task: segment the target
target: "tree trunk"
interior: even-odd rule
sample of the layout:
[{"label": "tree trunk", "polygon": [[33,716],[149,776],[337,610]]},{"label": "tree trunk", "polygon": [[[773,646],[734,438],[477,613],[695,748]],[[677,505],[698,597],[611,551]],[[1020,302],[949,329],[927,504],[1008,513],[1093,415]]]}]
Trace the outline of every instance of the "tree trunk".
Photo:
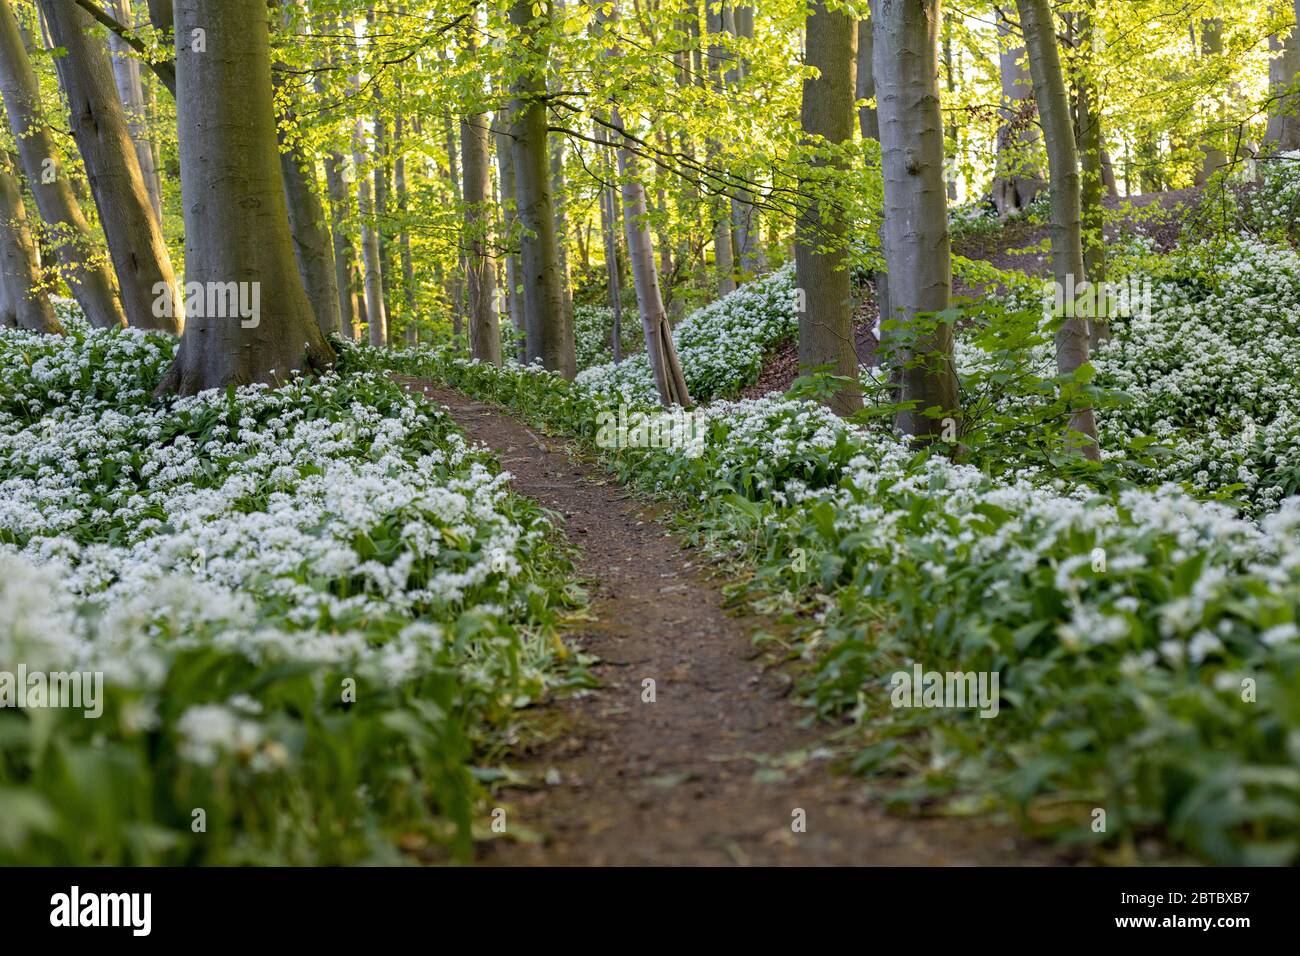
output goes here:
[{"label": "tree trunk", "polygon": [[333,246],[314,172],[296,144],[286,143],[282,133],[280,159],[286,197],[290,229],[299,271],[322,334],[343,334],[343,325]]},{"label": "tree trunk", "polygon": [[[848,415],[862,407],[854,340],[851,277],[848,260],[848,221],[836,191],[846,171],[844,162],[818,158],[800,181],[799,190],[802,206],[797,220],[795,253],[797,284],[806,296],[806,308],[799,318],[798,356],[801,372],[828,365],[832,374],[850,378],[854,384],[838,386],[827,404],[840,415]],[[824,0],[814,0],[807,17],[805,65],[817,68],[818,76],[803,79],[801,125],[806,140],[812,145],[836,146],[852,142],[855,92],[854,74],[857,31],[848,13],[829,10]]]},{"label": "tree trunk", "polygon": [[402,299],[409,336],[407,341],[414,341],[415,330],[416,284],[413,257],[407,218],[409,211],[409,192],[405,154],[405,118],[399,114],[394,121],[393,142],[394,154],[394,183],[399,224],[398,241],[402,280]]},{"label": "tree trunk", "polygon": [[[277,128],[277,136],[290,230],[299,272],[319,326],[325,336],[342,333],[342,316],[333,257],[333,245],[315,173],[315,161],[304,155],[300,142],[293,134],[296,117],[292,103],[294,97],[286,82],[281,80],[273,72],[273,84],[288,105]],[[285,24],[292,24],[290,3],[280,0]]]},{"label": "tree trunk", "polygon": [[520,73],[513,86],[511,103],[513,152],[516,180],[517,214],[522,227],[521,246],[526,319],[526,357],[529,362],[540,360],[545,368],[572,379],[576,373],[572,326],[565,321],[562,284],[549,169],[545,69],[546,51],[545,36],[551,28],[549,7],[540,7],[535,15],[533,0],[513,0],[509,11],[512,24],[531,40],[530,49],[538,64]]},{"label": "tree trunk", "polygon": [[[184,214],[187,289],[202,289],[208,301],[237,282],[241,300],[257,305],[232,316],[207,308],[189,316],[175,361],[158,389],[189,395],[204,389],[255,383],[280,384],[301,372],[326,370],[335,359],[317,324],[295,263],[278,153],[270,65],[268,9],[264,0],[176,0],[177,126]],[[203,36],[205,47],[197,48],[195,36]]]},{"label": "tree trunk", "polygon": [[[465,306],[464,299],[464,277],[466,269],[466,258],[462,248],[458,254],[458,267],[448,290],[453,328],[453,338],[459,340],[462,333],[462,326]],[[448,165],[449,184],[456,203],[460,205],[463,196],[455,131],[450,114],[444,115],[444,136]]]},{"label": "tree trunk", "polygon": [[999,111],[1002,122],[996,137],[996,173],[992,189],[993,201],[1000,215],[1004,217],[1023,211],[1045,186],[1035,156],[1039,137],[1033,118],[1034,103],[1032,82],[1024,63],[1026,50],[1014,33],[1013,27],[999,12],[998,27],[1000,53],[999,64],[1002,104]]},{"label": "tree trunk", "polygon": [[[1223,114],[1224,102],[1220,92],[1216,90],[1212,96],[1217,108],[1217,113],[1210,128],[1203,132],[1201,147],[1203,161],[1194,181],[1196,186],[1203,185],[1213,175],[1228,163],[1225,147],[1224,119]],[[1223,20],[1219,18],[1209,18],[1201,20],[1201,57],[1218,56],[1223,53]]]},{"label": "tree trunk", "polygon": [[161,293],[175,289],[175,277],[159,221],[154,214],[126,117],[117,96],[109,54],[98,37],[86,33],[96,29],[95,21],[72,0],[40,0],[53,43],[67,52],[55,60],[59,81],[69,104],[72,131],[84,164],[117,277],[122,306],[131,326],[179,334],[184,322],[181,308],[156,308]]},{"label": "tree trunk", "polygon": [[[112,67],[119,98],[124,110],[128,127],[142,175],[156,219],[161,223],[163,215],[160,177],[149,128],[148,116],[139,60],[132,56],[129,47],[117,33],[109,32],[108,39],[112,56]],[[130,0],[113,0],[113,11],[120,22],[129,27],[134,26],[135,21]]]},{"label": "tree trunk", "polygon": [[[732,247],[731,226],[726,198],[719,195],[711,203],[714,226],[714,252],[719,296],[725,296],[736,289],[735,266]],[[724,93],[723,70],[724,50],[719,44],[710,44],[708,50],[708,70],[715,93]],[[706,22],[708,34],[718,36],[724,32],[722,5],[710,3],[706,7]],[[721,147],[715,139],[711,138],[706,142],[707,161],[716,170],[720,162]]]},{"label": "tree trunk", "polygon": [[324,159],[327,190],[330,202],[331,230],[335,282],[340,318],[340,332],[356,340],[361,322],[357,302],[358,290],[354,275],[354,265],[356,258],[356,250],[351,237],[345,226],[345,215],[350,202],[349,192],[344,174],[345,159],[337,152],[328,152]]},{"label": "tree trunk", "polygon": [[[1294,89],[1300,74],[1300,30],[1293,25],[1288,32],[1284,29],[1285,36],[1275,35],[1269,37],[1269,91],[1268,118],[1264,142],[1278,152],[1300,149],[1300,90]],[[1287,7],[1294,9],[1297,22],[1300,22],[1300,0],[1296,0]],[[1280,10],[1280,4],[1273,7],[1275,11]]]},{"label": "tree trunk", "polygon": [[[602,235],[607,277],[608,298],[613,314],[613,326],[611,338],[612,356],[615,363],[622,362],[622,310],[618,247],[618,211],[615,192],[613,171],[602,150],[601,166],[607,183],[600,186],[600,205]],[[602,145],[608,141],[603,126],[596,124],[596,140]]]},{"label": "tree trunk", "polygon": [[[753,192],[747,187],[738,185],[731,201],[732,228],[736,265],[741,276],[752,277],[765,269],[766,265],[759,239],[761,235],[761,223]],[[724,23],[728,32],[741,39],[753,40],[753,8],[747,6],[733,7],[727,6],[724,10]],[[744,83],[749,73],[750,64],[741,57],[727,76],[731,94],[739,102],[745,101]]]},{"label": "tree trunk", "polygon": [[[938,85],[939,0],[872,0],[871,12],[874,34],[873,60],[880,125],[885,211],[882,236],[888,272],[888,315],[882,316],[913,327],[922,314],[943,312],[950,306],[951,264],[943,165],[944,144]],[[955,420],[960,416],[957,383],[952,357],[952,329],[949,323],[939,323],[931,330],[919,330],[910,347],[895,355],[901,401],[913,404],[898,415],[897,425],[905,434],[931,439],[946,432],[944,418]],[[931,407],[941,410],[938,416],[924,414]]]},{"label": "tree trunk", "polygon": [[[1075,116],[1081,167],[1081,200],[1084,273],[1091,284],[1096,285],[1105,281],[1106,267],[1103,198],[1105,188],[1102,156],[1101,111],[1096,101],[1097,87],[1095,79],[1095,34],[1092,10],[1084,7],[1076,14],[1078,68],[1073,85],[1076,105]],[[1109,325],[1107,316],[1095,315],[1089,321],[1090,343],[1093,349],[1109,338]]]},{"label": "tree trunk", "polygon": [[[1069,107],[1056,39],[1054,19],[1048,0],[1016,0],[1028,50],[1036,99],[1047,146],[1052,210],[1051,241],[1054,277],[1063,296],[1086,280],[1083,257],[1079,157],[1069,112]],[[1058,372],[1062,375],[1071,375],[1089,360],[1089,332],[1086,317],[1066,316],[1056,333],[1056,353]],[[1082,450],[1086,457],[1097,460],[1099,456],[1095,419],[1092,408],[1080,408],[1072,414],[1071,428],[1088,439]]]},{"label": "tree trunk", "polygon": [[0,326],[16,327],[32,331],[56,334],[63,331],[42,284],[36,249],[28,226],[21,186],[7,150],[0,149]]},{"label": "tree trunk", "polygon": [[492,212],[489,149],[489,120],[487,114],[475,114],[461,119],[461,163],[464,179],[465,220],[463,245],[467,248],[467,299],[470,348],[474,358],[497,365],[501,364],[500,333],[496,305],[494,264],[491,254],[491,232]]},{"label": "tree trunk", "polygon": [[[873,33],[870,19],[863,19],[857,23],[856,84],[855,99],[869,101],[876,99],[873,63]],[[860,130],[863,139],[879,140],[879,121],[876,106],[864,105],[858,109]]]},{"label": "tree trunk", "polygon": [[[503,226],[502,246],[505,258],[507,291],[507,300],[517,342],[524,343],[526,333],[524,296],[521,283],[522,269],[519,252],[518,221],[515,205],[516,181],[514,166],[512,140],[508,132],[512,122],[508,107],[497,111],[495,132]],[[525,362],[524,346],[520,344],[515,351],[515,358]]]},{"label": "tree trunk", "polygon": [[57,233],[53,241],[63,276],[90,323],[97,327],[125,326],[126,320],[107,266],[93,255],[91,232],[68,178],[58,163],[58,152],[42,109],[38,84],[9,1],[0,0],[0,87],[24,173],[44,222]]}]

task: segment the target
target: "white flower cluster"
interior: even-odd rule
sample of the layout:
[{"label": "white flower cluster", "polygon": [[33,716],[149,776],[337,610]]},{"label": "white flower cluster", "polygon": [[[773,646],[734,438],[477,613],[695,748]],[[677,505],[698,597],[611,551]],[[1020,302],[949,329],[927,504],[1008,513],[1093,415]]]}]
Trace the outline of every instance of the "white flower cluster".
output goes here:
[{"label": "white flower cluster", "polygon": [[[672,332],[688,389],[695,403],[728,396],[756,380],[764,359],[777,344],[795,334],[798,322],[794,266],[790,264],[770,274],[746,283],[736,291],[690,314]],[[644,352],[616,364],[597,365],[578,374],[577,384],[590,393],[609,395],[628,404],[656,402],[657,398],[648,360]]]},{"label": "white flower cluster", "polygon": [[[291,661],[339,665],[394,687],[448,663],[442,635],[470,608],[479,619],[521,620],[533,587],[520,573],[530,545],[546,533],[540,516],[516,509],[502,474],[494,475],[442,414],[402,394],[380,375],[329,376],[272,390],[262,386],[210,392],[164,404],[148,401],[151,380],[171,354],[166,340],[132,331],[79,331],[66,338],[0,331],[0,370],[7,386],[0,402],[0,670],[19,662],[56,669],[104,671],[111,685],[153,689],[166,678],[169,655],[189,647],[215,647],[261,665]],[[181,723],[195,731],[194,755],[212,756],[211,728],[235,728],[227,737],[251,740],[247,717],[226,719],[204,703]],[[459,661],[466,685],[487,684],[485,661],[472,649]]]}]

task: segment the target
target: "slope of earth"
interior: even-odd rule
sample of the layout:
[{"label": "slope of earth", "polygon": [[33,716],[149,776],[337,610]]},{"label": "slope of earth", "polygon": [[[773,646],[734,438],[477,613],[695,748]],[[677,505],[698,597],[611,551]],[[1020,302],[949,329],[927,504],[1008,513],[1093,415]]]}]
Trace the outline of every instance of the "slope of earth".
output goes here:
[{"label": "slope of earth", "polygon": [[[1106,198],[1102,203],[1115,216],[1106,228],[1107,241],[1113,241],[1123,232],[1140,234],[1151,238],[1158,250],[1167,251],[1175,245],[1184,219],[1194,211],[1201,198],[1202,189],[1194,188],[1122,198]],[[1048,276],[1051,266],[1049,250],[1050,225],[1017,217],[1005,223],[994,233],[955,239],[952,253],[963,258],[988,263],[1001,270],[1014,270],[1033,275]],[[786,392],[798,376],[798,342],[791,340],[782,344],[768,357],[756,382],[740,392],[742,398],[757,398],[772,392]],[[874,366],[877,362],[875,328],[878,311],[872,287],[866,283],[855,288],[855,347],[860,365]],[[955,276],[953,286],[954,296],[976,298],[982,289],[968,285]]]}]

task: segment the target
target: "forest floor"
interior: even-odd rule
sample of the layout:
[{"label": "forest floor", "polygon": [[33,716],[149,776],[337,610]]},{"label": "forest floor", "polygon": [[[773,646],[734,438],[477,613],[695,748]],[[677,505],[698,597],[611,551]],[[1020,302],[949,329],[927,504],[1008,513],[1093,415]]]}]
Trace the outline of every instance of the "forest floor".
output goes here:
[{"label": "forest floor", "polygon": [[[986,262],[999,269],[1047,277],[1050,272],[1050,224],[1025,218],[1012,218],[987,234],[953,239],[953,254],[967,259]],[[1189,188],[1122,198],[1105,198],[1103,204],[1109,214],[1105,231],[1107,240],[1112,241],[1122,232],[1138,232],[1150,237],[1160,251],[1167,251],[1174,246],[1186,218],[1194,212],[1202,198],[1202,188]],[[741,398],[759,398],[773,391],[787,391],[798,376],[797,342],[791,341],[783,345],[767,358],[756,382],[741,391]],[[854,316],[856,353],[860,365],[875,366],[878,341],[874,332],[879,315],[873,288],[868,284],[858,287]],[[956,298],[978,298],[982,290],[965,283],[954,275],[953,292]]]},{"label": "forest floor", "polygon": [[[666,529],[661,506],[641,501],[563,441],[540,434],[506,412],[430,382],[398,377],[411,391],[445,407],[471,438],[491,448],[512,476],[512,488],[560,514],[562,529],[578,550],[577,572],[591,594],[589,617],[564,638],[590,657],[600,687],[542,704],[528,717],[527,742],[510,766],[528,782],[497,794],[507,813],[507,836],[482,845],[481,862],[508,865],[688,864],[1047,865],[1073,861],[1065,853],[1031,842],[1006,822],[949,818],[900,818],[885,811],[886,786],[833,773],[834,754],[824,748],[825,728],[808,727],[808,714],[791,699],[791,674],[755,650],[752,636],[771,622],[727,610],[714,558],[690,547]],[[654,680],[654,703],[643,700],[646,679]]]}]

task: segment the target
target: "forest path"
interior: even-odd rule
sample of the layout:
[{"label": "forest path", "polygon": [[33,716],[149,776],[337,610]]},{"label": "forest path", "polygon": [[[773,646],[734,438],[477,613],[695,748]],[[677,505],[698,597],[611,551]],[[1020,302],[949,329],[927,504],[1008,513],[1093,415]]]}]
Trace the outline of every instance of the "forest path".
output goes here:
[{"label": "forest path", "polygon": [[[722,591],[705,573],[713,561],[671,535],[646,505],[560,440],[541,435],[507,413],[425,380],[398,378],[408,389],[444,407],[470,437],[494,450],[516,491],[563,515],[563,531],[579,549],[578,574],[591,591],[590,620],[564,637],[599,661],[592,670],[601,683],[596,691],[554,701],[532,713],[545,742],[511,763],[534,784],[498,794],[514,833],[533,831],[542,841],[496,840],[484,847],[482,861],[497,864],[843,864],[910,865],[1050,863],[1060,858],[1003,826],[946,819],[908,819],[889,815],[863,782],[831,773],[827,759],[814,753],[823,735],[800,725],[809,715],[789,699],[789,675],[758,660],[750,639],[761,621],[724,613]],[[655,680],[655,702],[643,702],[643,679]],[[806,832],[792,829],[797,808],[805,812]]]}]

